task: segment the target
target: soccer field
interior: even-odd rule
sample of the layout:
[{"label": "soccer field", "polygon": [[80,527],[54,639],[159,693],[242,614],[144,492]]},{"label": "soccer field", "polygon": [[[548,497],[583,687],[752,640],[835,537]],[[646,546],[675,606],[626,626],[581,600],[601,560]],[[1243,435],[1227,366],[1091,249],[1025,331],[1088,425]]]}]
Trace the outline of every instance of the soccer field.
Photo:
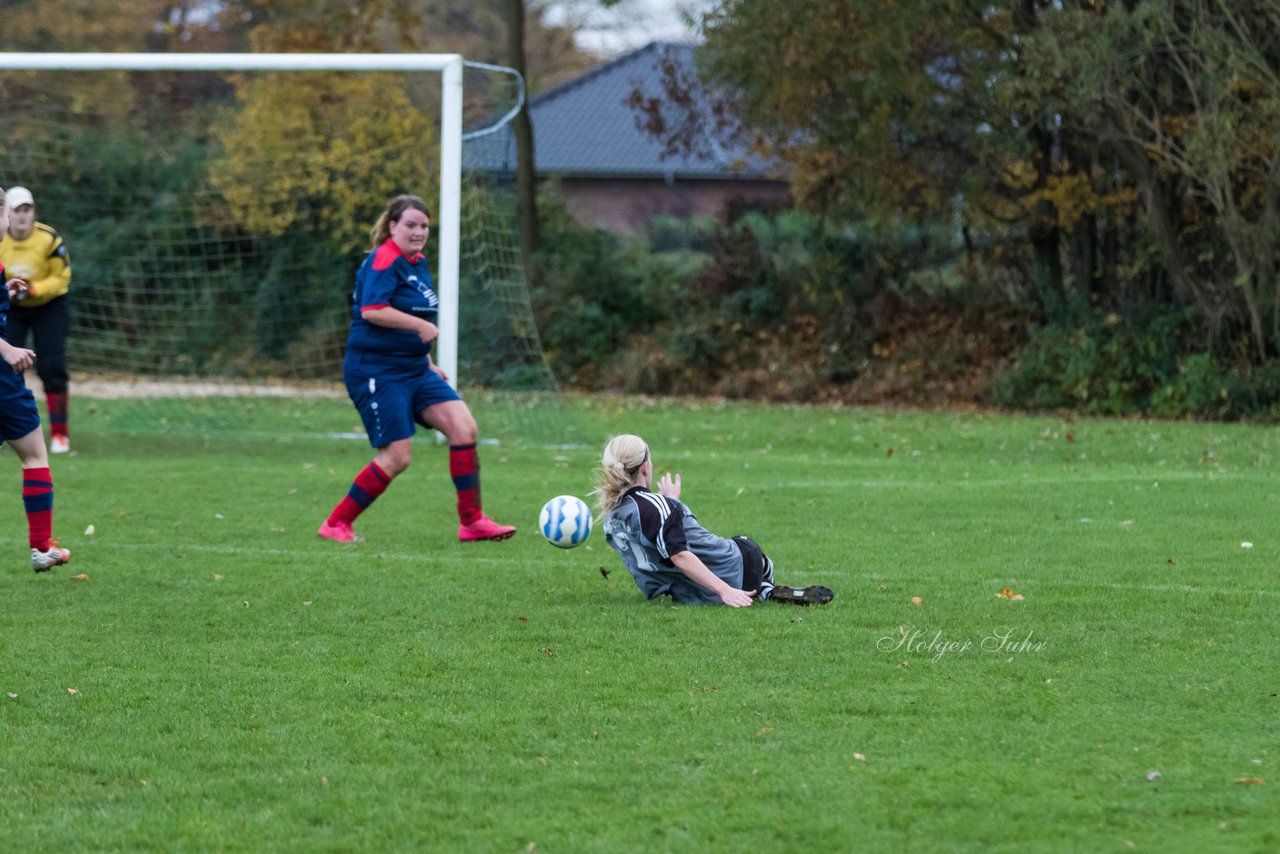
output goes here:
[{"label": "soccer field", "polygon": [[315,529],[370,455],[346,400],[221,400],[199,404],[197,432],[169,416],[195,404],[80,400],[72,456],[54,458],[56,530],[74,562],[41,577],[29,570],[16,460],[9,453],[0,572],[0,850],[720,851],[1262,851],[1280,848],[1280,672],[1275,659],[1280,471],[1275,429],[1233,425],[1041,418],[593,398],[574,401],[582,418],[604,432],[637,432],[651,442],[656,470],[682,473],[685,500],[713,532],[751,534],[777,562],[780,582],[829,584],[838,597],[823,609],[761,604],[742,610],[645,602],[597,532],[576,551],[554,550],[534,530],[541,502],[562,492],[587,497],[598,447],[550,450],[507,444],[482,447],[485,510],[522,528],[511,542],[459,545],[445,450],[424,440],[411,467],[356,525],[367,541],[348,547],[317,539]]}]

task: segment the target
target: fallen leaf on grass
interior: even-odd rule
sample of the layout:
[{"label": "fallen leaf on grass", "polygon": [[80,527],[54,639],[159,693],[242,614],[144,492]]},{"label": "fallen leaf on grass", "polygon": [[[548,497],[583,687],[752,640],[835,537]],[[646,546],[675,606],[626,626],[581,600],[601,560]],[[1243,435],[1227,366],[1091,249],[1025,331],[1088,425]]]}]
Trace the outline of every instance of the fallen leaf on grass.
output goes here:
[{"label": "fallen leaf on grass", "polygon": [[918,606],[922,604],[922,599],[918,596],[911,598],[911,605]]},{"label": "fallen leaf on grass", "polygon": [[894,452],[893,447],[888,447],[886,456],[890,458],[893,456]]},{"label": "fallen leaf on grass", "polygon": [[864,754],[858,753],[853,753],[854,760],[866,762],[866,758]]},{"label": "fallen leaf on grass", "polygon": [[1151,770],[1146,774],[1146,778],[1148,782],[1153,782],[1161,778],[1162,776],[1160,772],[1156,770]]},{"label": "fallen leaf on grass", "polygon": [[540,650],[549,657],[554,657],[555,655],[553,648],[547,647]]},{"label": "fallen leaf on grass", "polygon": [[70,577],[70,580],[75,581],[86,581],[90,579],[90,575],[83,573]]},{"label": "fallen leaf on grass", "polygon": [[17,699],[18,695],[18,694],[12,692],[8,692],[7,695],[10,699]]},{"label": "fallen leaf on grass", "polygon": [[1265,782],[1262,778],[1254,776],[1256,777],[1243,777],[1235,780],[1236,783],[1242,785],[1259,785]]},{"label": "fallen leaf on grass", "polygon": [[220,574],[214,574],[213,576],[214,580],[219,582],[223,580],[224,576]]},{"label": "fallen leaf on grass", "polygon": [[762,727],[758,730],[758,734],[763,735],[769,734],[775,731],[774,727],[765,726],[767,727]]},{"label": "fallen leaf on grass", "polygon": [[68,694],[74,695],[79,693],[78,689],[74,688],[68,688],[67,690]]},{"label": "fallen leaf on grass", "polygon": [[999,593],[995,594],[996,598],[1002,598],[1014,601],[1023,601],[1024,595],[1015,593],[1011,587],[1003,587]]},{"label": "fallen leaf on grass", "polygon": [[608,580],[610,574],[610,570],[607,570],[604,566],[600,566],[598,569],[601,576],[606,580]]},{"label": "fallen leaf on grass", "polygon": [[84,534],[86,536],[92,536],[95,532],[95,526],[91,524],[86,527]]}]

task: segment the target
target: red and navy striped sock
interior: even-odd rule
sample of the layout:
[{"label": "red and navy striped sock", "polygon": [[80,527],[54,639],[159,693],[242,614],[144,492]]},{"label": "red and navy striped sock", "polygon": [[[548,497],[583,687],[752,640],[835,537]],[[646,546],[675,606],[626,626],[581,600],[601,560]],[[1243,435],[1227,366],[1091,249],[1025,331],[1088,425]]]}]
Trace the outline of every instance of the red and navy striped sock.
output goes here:
[{"label": "red and navy striped sock", "polygon": [[329,524],[345,523],[349,525],[384,492],[392,479],[374,462],[370,462],[356,477],[348,493],[333,510],[329,518]]},{"label": "red and navy striped sock", "polygon": [[49,415],[50,431],[51,435],[68,436],[68,393],[46,393],[46,401]]},{"label": "red and navy striped sock", "polygon": [[482,516],[479,462],[475,443],[463,445],[451,445],[449,458],[451,475],[457,494],[457,510],[462,524],[471,524]]},{"label": "red and navy striped sock", "polygon": [[50,469],[45,468],[31,468],[22,470],[23,480],[22,497],[28,521],[30,547],[43,551],[48,549],[52,535],[53,500],[53,486]]}]

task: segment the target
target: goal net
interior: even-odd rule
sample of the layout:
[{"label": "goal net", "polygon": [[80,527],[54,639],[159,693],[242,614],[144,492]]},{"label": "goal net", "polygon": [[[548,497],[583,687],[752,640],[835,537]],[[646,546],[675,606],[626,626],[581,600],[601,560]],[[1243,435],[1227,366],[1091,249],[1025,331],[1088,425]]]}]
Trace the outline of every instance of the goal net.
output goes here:
[{"label": "goal net", "polygon": [[[344,398],[339,381],[355,270],[370,247],[369,229],[388,198],[400,193],[420,194],[433,209],[431,267],[443,303],[436,357],[472,405],[486,435],[545,441],[567,426],[566,414],[539,342],[518,242],[509,175],[494,156],[468,156],[467,147],[488,146],[520,100],[514,78],[483,66],[467,72],[460,57],[410,55],[0,54],[0,99],[5,130],[0,185],[30,188],[41,220],[63,234],[72,261],[71,371],[133,384],[139,408],[137,429],[209,429],[227,419],[199,415],[214,395],[280,395],[294,388]],[[464,160],[484,167],[464,170]]]}]

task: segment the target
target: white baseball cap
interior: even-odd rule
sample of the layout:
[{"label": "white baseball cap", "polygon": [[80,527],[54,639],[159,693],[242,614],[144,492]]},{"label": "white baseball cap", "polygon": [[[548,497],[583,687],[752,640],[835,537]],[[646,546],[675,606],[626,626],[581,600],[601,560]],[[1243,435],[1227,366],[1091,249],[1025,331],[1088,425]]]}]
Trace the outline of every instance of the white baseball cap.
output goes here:
[{"label": "white baseball cap", "polygon": [[23,205],[34,205],[34,199],[31,192],[26,187],[16,186],[10,188],[5,195],[5,203],[7,208],[13,210]]}]

